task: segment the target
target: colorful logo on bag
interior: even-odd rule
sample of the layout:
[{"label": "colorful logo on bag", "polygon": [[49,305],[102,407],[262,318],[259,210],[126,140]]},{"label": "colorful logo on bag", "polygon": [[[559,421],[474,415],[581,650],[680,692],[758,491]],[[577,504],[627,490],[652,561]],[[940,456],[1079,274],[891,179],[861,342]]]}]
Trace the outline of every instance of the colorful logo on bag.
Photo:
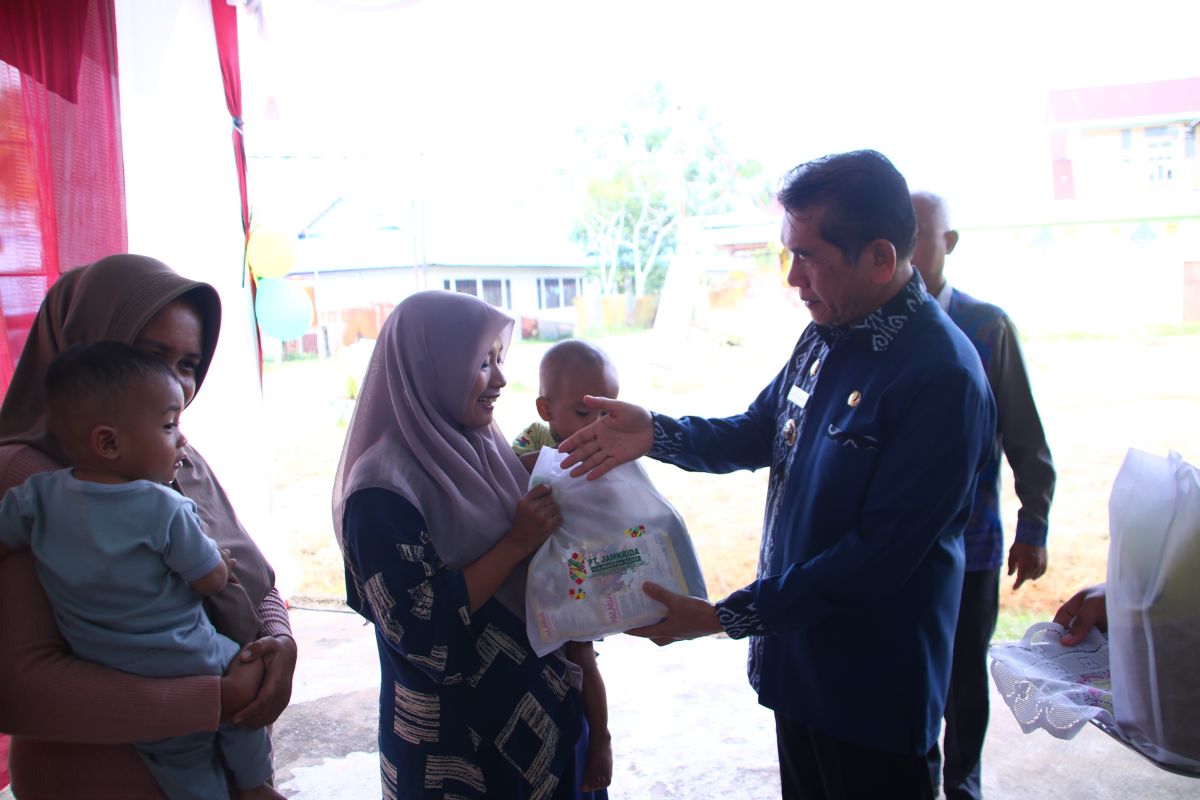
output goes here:
[{"label": "colorful logo on bag", "polygon": [[569,596],[576,600],[583,600],[586,596],[586,592],[581,589],[577,590],[575,589],[571,589],[567,591]]},{"label": "colorful logo on bag", "polygon": [[642,537],[645,533],[645,525],[637,525],[637,526],[626,530],[625,532],[629,537],[634,538]]},{"label": "colorful logo on bag", "polygon": [[567,562],[570,578],[578,585],[582,584],[587,576],[587,569],[582,559],[582,555],[575,551],[568,559]]}]

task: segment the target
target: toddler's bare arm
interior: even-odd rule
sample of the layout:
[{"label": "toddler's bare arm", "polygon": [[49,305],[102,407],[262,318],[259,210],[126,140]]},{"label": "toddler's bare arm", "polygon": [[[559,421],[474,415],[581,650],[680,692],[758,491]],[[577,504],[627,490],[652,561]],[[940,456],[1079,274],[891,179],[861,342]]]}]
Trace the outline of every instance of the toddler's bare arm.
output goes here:
[{"label": "toddler's bare arm", "polygon": [[215,594],[225,587],[229,576],[229,570],[223,558],[213,570],[204,576],[190,583],[191,587],[200,594],[207,595]]}]

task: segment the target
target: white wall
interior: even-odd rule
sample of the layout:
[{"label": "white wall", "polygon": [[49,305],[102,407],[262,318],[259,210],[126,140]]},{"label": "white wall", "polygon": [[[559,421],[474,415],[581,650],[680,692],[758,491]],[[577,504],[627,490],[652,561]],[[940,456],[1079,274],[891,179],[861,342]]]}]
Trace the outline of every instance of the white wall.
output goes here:
[{"label": "white wall", "polygon": [[249,291],[242,283],[242,237],[239,194],[231,140],[232,124],[225,105],[209,0],[116,0],[122,129],[130,251],[156,257],[186,276],[214,284],[221,296],[224,310],[220,342],[203,389],[183,417],[182,427],[214,467],[245,525],[276,567],[279,588],[286,594],[296,583],[295,569],[282,544],[271,537],[271,491],[269,437],[263,434],[262,398]]},{"label": "white wall", "polygon": [[1200,222],[1194,219],[1123,221],[962,230],[958,246],[946,263],[946,276],[953,285],[974,296],[1005,308],[1022,332],[1065,333],[1071,332],[1112,333],[1160,325],[1179,325],[1182,321],[1183,263],[1188,260],[1200,260]]}]

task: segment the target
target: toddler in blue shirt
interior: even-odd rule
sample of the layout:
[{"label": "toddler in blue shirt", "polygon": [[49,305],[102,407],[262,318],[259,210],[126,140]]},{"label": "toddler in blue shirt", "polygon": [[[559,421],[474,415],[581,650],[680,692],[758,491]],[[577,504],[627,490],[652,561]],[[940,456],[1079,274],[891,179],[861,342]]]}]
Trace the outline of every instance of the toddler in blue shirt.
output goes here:
[{"label": "toddler in blue shirt", "polygon": [[[205,534],[193,502],[169,487],[182,464],[185,439],[178,426],[184,400],[181,387],[165,361],[118,342],[100,342],[66,349],[49,367],[46,377],[49,431],[74,468],[36,474],[7,492],[0,503],[0,558],[17,549],[32,549],[40,582],[51,602],[60,631],[77,656],[120,670],[147,677],[222,675],[241,647],[215,630],[202,609],[202,596],[219,592],[233,576],[234,561]],[[229,797],[225,771],[213,745],[217,743],[242,800],[284,797],[269,785],[272,770],[269,737],[264,729],[244,729],[223,722],[216,733],[199,732],[136,745],[136,749],[165,793],[173,800]]]}]

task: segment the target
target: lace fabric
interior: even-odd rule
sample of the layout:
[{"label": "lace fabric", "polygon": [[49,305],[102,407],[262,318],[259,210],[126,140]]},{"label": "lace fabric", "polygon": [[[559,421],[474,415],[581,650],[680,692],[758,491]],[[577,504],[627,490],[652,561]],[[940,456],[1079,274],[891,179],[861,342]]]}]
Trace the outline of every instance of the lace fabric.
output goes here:
[{"label": "lace fabric", "polygon": [[1112,676],[1110,668],[1108,640],[1095,628],[1077,646],[1067,647],[1060,641],[1067,630],[1052,621],[1031,625],[1020,642],[994,643],[990,649],[992,678],[1024,734],[1041,729],[1060,739],[1071,739],[1089,722],[1162,768],[1180,774],[1200,778],[1200,770],[1156,759],[1157,748],[1136,730],[1124,730],[1117,724],[1113,710]]},{"label": "lace fabric", "polygon": [[1053,622],[1031,625],[1020,642],[998,643],[990,648],[992,677],[1023,732],[1028,733],[1040,728],[1061,739],[1071,739],[1088,721],[1099,720],[1110,725],[1114,724],[1107,640],[1099,631],[1092,630],[1087,638],[1074,647],[1065,647],[1060,640],[1066,630]]}]

